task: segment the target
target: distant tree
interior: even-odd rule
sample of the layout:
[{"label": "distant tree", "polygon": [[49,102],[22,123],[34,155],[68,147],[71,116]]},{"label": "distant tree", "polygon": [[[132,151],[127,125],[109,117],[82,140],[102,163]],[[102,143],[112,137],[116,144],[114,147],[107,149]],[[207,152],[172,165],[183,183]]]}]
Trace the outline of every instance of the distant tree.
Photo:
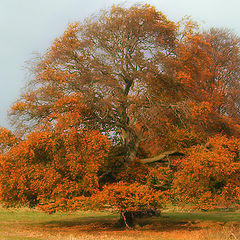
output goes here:
[{"label": "distant tree", "polygon": [[221,114],[228,117],[239,120],[239,101],[240,93],[239,95],[240,88],[239,84],[240,72],[240,68],[239,64],[240,58],[240,54],[239,50],[240,44],[240,38],[229,30],[225,29],[219,29],[213,28],[208,31],[203,33],[203,38],[209,43],[211,47],[211,51],[209,54],[212,60],[211,71],[213,72],[211,80],[208,84],[208,88],[212,94],[213,103],[215,104],[215,109]]}]

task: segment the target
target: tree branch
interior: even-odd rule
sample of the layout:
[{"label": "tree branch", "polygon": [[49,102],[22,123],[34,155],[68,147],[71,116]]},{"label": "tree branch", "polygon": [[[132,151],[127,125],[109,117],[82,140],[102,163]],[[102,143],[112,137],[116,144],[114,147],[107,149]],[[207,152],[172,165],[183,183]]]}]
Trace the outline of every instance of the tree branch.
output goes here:
[{"label": "tree branch", "polygon": [[155,162],[160,161],[167,157],[171,155],[178,154],[176,153],[183,155],[185,155],[177,150],[171,150],[173,151],[168,151],[161,153],[161,154],[151,158],[140,159],[140,161],[142,164],[146,164]]}]

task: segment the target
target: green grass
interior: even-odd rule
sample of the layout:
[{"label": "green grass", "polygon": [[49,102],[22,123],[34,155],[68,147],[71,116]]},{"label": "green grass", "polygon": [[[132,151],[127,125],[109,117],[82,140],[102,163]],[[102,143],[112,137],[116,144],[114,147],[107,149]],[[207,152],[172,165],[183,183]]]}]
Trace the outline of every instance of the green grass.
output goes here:
[{"label": "green grass", "polygon": [[[92,211],[83,212],[47,214],[36,210],[31,210],[26,208],[18,209],[8,209],[0,208],[0,240],[76,240],[80,239],[99,240],[147,240],[172,240],[177,239],[178,235],[183,235],[183,239],[193,239],[194,233],[202,235],[196,239],[211,239],[211,237],[207,238],[201,236],[216,236],[217,232],[220,237],[215,239],[228,239],[224,236],[234,233],[239,235],[238,229],[240,229],[240,212],[222,212],[218,211],[206,212],[186,212],[164,211],[161,217],[156,217],[148,219],[142,219],[138,221],[138,227],[134,230],[126,230],[116,228],[115,224],[119,216],[117,213],[105,212],[90,212]],[[219,234],[221,231],[226,235]],[[225,228],[229,225],[231,227]]]},{"label": "green grass", "polygon": [[[111,221],[117,219],[118,215],[107,212],[93,212],[89,211],[85,212],[74,212],[49,214],[35,210],[26,208],[18,209],[8,209],[0,208],[0,240],[46,240],[43,238],[33,237],[29,237],[21,236],[21,231],[24,230],[31,232],[31,228],[33,233],[35,231],[37,232],[51,229],[56,225],[59,229],[62,227],[70,227],[75,226],[81,224],[89,224],[93,222]],[[15,232],[19,232],[16,234]]]},{"label": "green grass", "polygon": [[95,218],[99,219],[107,217],[108,218],[116,218],[118,214],[113,214],[109,212],[98,212],[92,211],[80,212],[76,212],[60,213],[50,214],[42,212],[32,209],[25,208],[17,209],[8,209],[0,208],[0,222],[4,221],[12,222],[10,221],[31,222],[42,223],[50,221],[59,220],[57,221],[66,220],[71,220],[77,218]]},{"label": "green grass", "polygon": [[240,222],[240,212],[216,212],[213,211],[209,212],[167,212],[162,214],[162,215],[171,221],[203,221],[222,222]]},{"label": "green grass", "polygon": [[[116,220],[119,216],[117,213],[88,211],[84,212],[75,212],[61,213],[49,214],[35,210],[25,208],[21,209],[9,209],[0,208],[0,222],[9,222],[28,223],[32,223],[45,224],[57,221],[60,222],[72,222],[70,221],[76,222],[81,221],[79,222],[99,221],[108,219],[109,220]],[[162,218],[170,222],[175,221],[189,221],[189,220],[221,222],[227,222],[231,221],[236,222],[240,222],[240,212],[224,212],[220,211],[202,212],[184,212],[166,211],[162,213]]]}]

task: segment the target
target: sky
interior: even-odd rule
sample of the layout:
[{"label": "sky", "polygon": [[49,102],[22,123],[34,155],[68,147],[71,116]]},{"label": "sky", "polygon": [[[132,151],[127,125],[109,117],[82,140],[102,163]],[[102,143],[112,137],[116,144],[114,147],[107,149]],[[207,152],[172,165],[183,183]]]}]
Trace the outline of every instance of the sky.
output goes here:
[{"label": "sky", "polygon": [[230,29],[240,36],[240,0],[145,0],[143,1],[131,0],[39,0],[0,0],[0,126],[10,128],[9,124],[7,120],[7,111],[10,107],[19,97],[25,85],[29,78],[28,62],[35,57],[35,53],[43,55],[57,37],[61,36],[69,23],[77,21],[83,21],[85,18],[97,13],[99,10],[108,8],[113,4],[120,4],[127,7],[137,3],[148,3],[154,6],[165,14],[169,20],[177,21],[186,16],[191,16],[192,19],[198,21],[203,29],[207,29],[211,27],[221,27]]}]

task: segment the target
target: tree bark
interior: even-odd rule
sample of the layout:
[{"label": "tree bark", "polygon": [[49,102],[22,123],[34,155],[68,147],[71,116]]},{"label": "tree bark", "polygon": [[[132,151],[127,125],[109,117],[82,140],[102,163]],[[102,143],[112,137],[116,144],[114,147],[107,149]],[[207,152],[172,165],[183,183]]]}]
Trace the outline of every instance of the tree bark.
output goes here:
[{"label": "tree bark", "polygon": [[128,163],[135,161],[136,156],[139,146],[140,140],[136,134],[132,131],[130,130],[132,129],[126,129],[128,130],[123,130],[124,134],[122,134],[123,145],[125,150],[125,162]]}]

